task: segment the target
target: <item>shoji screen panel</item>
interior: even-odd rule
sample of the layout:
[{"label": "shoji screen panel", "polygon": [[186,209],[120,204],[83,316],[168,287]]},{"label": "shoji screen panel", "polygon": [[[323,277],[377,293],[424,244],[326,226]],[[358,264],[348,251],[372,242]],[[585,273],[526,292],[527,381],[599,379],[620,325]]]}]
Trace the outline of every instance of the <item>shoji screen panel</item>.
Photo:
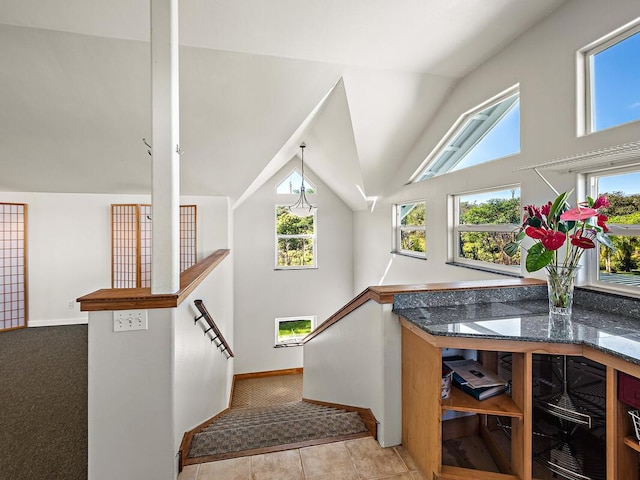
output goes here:
[{"label": "shoji screen panel", "polygon": [[0,330],[7,330],[27,327],[27,297],[26,224],[27,206],[23,204],[0,203]]},{"label": "shoji screen panel", "polygon": [[151,287],[151,272],[152,252],[151,248],[152,242],[152,226],[151,205],[140,205],[140,235],[139,256],[141,273],[139,287]]},{"label": "shoji screen panel", "polygon": [[134,288],[138,286],[140,281],[139,241],[140,237],[139,218],[139,205],[112,205],[112,288]]},{"label": "shoji screen panel", "polygon": [[[151,287],[152,238],[152,212],[151,205],[127,204],[115,204],[111,206],[112,212],[112,288],[126,288]],[[197,262],[196,254],[197,250],[196,239],[197,205],[181,205],[180,210],[180,271],[183,271]]]},{"label": "shoji screen panel", "polygon": [[180,271],[183,271],[195,264],[197,260],[196,253],[197,251],[196,236],[197,209],[196,205],[182,205],[180,208]]}]

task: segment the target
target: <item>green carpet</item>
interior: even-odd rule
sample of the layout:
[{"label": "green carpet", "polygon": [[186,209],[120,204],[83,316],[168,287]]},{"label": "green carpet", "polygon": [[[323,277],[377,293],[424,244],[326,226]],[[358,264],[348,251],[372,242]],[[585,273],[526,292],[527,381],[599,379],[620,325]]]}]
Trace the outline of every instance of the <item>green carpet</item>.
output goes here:
[{"label": "green carpet", "polygon": [[87,325],[72,325],[70,326],[30,328],[0,333],[0,479],[7,480],[85,480],[87,476]]}]

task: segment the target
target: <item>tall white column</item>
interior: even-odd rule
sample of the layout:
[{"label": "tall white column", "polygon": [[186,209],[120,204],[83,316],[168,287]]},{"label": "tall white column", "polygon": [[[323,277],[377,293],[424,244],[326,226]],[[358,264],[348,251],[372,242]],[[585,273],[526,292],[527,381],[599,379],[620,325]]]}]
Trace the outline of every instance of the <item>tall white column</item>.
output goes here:
[{"label": "tall white column", "polygon": [[153,225],[152,240],[151,293],[173,293],[179,290],[179,158],[177,150],[179,143],[179,69],[178,46],[178,0],[150,0],[151,12],[151,67],[152,101],[152,217]]}]

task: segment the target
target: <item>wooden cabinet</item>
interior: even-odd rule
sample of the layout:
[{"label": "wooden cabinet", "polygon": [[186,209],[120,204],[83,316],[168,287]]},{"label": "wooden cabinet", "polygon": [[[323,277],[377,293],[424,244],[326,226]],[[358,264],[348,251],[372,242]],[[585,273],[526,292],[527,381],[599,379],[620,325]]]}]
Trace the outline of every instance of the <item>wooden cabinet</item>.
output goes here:
[{"label": "wooden cabinet", "polygon": [[[463,338],[448,336],[432,336],[402,318],[402,372],[403,444],[428,480],[514,479],[529,480],[535,478],[532,465],[534,404],[533,397],[533,361],[535,354],[582,356],[605,367],[606,375],[606,479],[611,480],[638,480],[638,458],[640,447],[632,436],[633,430],[627,406],[618,400],[617,393],[618,370],[640,378],[640,366],[606,355],[599,351],[579,345]],[[448,466],[443,464],[442,442],[447,433],[447,421],[443,421],[443,414],[449,411],[475,413],[482,429],[491,425],[494,418],[508,418],[510,434],[510,452],[496,461],[503,473]],[[477,349],[486,352],[511,352],[512,383],[510,396],[503,394],[480,402],[454,388],[449,399],[441,399],[441,365],[443,348]]]}]

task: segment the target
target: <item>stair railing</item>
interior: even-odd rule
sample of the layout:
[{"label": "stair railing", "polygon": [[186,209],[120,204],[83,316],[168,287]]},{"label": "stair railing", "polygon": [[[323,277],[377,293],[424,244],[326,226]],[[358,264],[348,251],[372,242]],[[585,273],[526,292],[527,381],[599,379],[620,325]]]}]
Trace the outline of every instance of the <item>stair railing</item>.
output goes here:
[{"label": "stair railing", "polygon": [[198,299],[193,302],[201,315],[194,318],[194,325],[201,319],[204,318],[208,326],[204,332],[205,335],[212,331],[210,339],[222,353],[224,353],[227,359],[234,357],[234,355],[228,343],[215,323],[212,317],[206,308],[202,300]]}]

